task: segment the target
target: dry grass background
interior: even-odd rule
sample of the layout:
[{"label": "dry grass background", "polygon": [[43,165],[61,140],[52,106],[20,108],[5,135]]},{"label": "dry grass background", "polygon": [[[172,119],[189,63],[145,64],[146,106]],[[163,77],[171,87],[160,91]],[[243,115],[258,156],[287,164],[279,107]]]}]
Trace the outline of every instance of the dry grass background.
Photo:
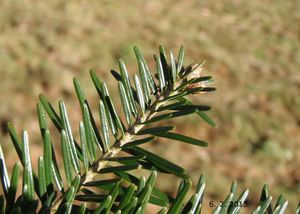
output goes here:
[{"label": "dry grass background", "polygon": [[[55,0],[47,2],[30,0],[0,0],[0,117],[1,129],[0,138],[10,170],[16,158],[5,128],[6,121],[13,121],[20,132],[23,127],[29,130],[32,154],[36,166],[38,155],[42,153],[35,107],[39,93],[44,93],[53,104],[60,99],[65,100],[73,125],[73,130],[77,132],[80,113],[72,83],[72,76],[78,76],[97,114],[97,95],[88,74],[88,68],[95,68],[100,76],[108,83],[112,94],[116,92],[116,85],[109,73],[109,69],[117,69],[117,59],[121,57],[125,60],[131,73],[137,72],[132,46],[136,45],[140,47],[153,69],[152,53],[157,53],[158,44],[164,44],[167,49],[177,50],[182,43],[186,48],[186,63],[206,60],[205,70],[217,80],[216,86],[218,91],[212,95],[193,97],[197,102],[210,104],[213,108],[210,114],[218,124],[218,129],[213,129],[194,116],[173,121],[179,132],[209,141],[209,147],[204,149],[163,141],[151,144],[152,149],[189,169],[195,180],[200,173],[205,172],[207,180],[205,211],[210,210],[208,204],[211,199],[217,202],[226,196],[232,180],[237,179],[240,191],[246,187],[250,188],[249,204],[257,203],[263,183],[268,183],[272,194],[277,197],[282,191],[290,201],[290,211],[294,210],[300,198],[300,71],[300,4],[299,0],[251,1],[234,0],[170,1],[142,1],[138,0],[120,1],[71,1]],[[174,189],[174,182],[164,182],[160,180],[159,185],[171,194]],[[59,146],[57,138],[54,143]]]}]

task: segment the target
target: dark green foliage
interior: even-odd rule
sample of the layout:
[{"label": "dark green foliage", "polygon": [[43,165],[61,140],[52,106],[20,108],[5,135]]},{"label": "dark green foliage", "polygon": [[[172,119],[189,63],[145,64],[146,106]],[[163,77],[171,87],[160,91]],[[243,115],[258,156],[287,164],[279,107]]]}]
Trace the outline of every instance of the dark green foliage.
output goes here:
[{"label": "dark green foliage", "polygon": [[200,146],[207,146],[208,144],[206,142],[196,139],[186,136],[174,133],[169,132],[165,132],[163,133],[154,133],[155,136],[156,134],[156,136],[170,139],[180,141],[185,143],[192,144]]},{"label": "dark green foliage", "polygon": [[[142,147],[145,143],[150,143],[158,137],[164,138],[198,146],[207,146],[206,142],[187,136],[172,132],[174,126],[155,126],[159,121],[163,121],[192,114],[198,114],[208,125],[217,126],[204,111],[210,110],[210,106],[195,105],[185,97],[190,94],[208,93],[216,89],[208,86],[212,81],[210,76],[202,76],[201,71],[202,64],[183,66],[184,48],[181,47],[177,57],[170,51],[169,63],[164,47],[159,45],[159,55],[154,56],[156,63],[156,73],[151,72],[145,59],[138,48],[134,46],[134,51],[137,59],[139,72],[131,78],[123,61],[119,60],[120,73],[111,71],[117,81],[123,112],[123,117],[118,114],[109,93],[107,86],[97,75],[95,71],[90,71],[91,78],[99,97],[99,105],[100,129],[96,123],[88,102],[78,79],[74,78],[73,82],[82,113],[82,120],[79,124],[80,139],[75,140],[64,101],[59,101],[58,113],[43,94],[39,96],[40,100],[37,105],[38,118],[44,147],[43,155],[38,158],[37,176],[32,168],[27,131],[23,131],[21,140],[12,124],[8,124],[8,130],[12,141],[21,163],[17,162],[14,167],[10,178],[6,167],[3,152],[0,146],[0,170],[1,182],[4,195],[0,199],[1,213],[106,213],[147,213],[147,205],[152,204],[160,207],[158,213],[168,213],[172,214],[181,213],[197,214],[201,212],[205,187],[204,175],[200,177],[195,190],[191,193],[192,181],[185,169],[174,163]],[[212,213],[237,213],[242,206],[233,206],[233,203],[244,204],[249,193],[247,189],[238,196],[236,182],[234,182],[228,195],[222,203],[215,207]],[[283,213],[287,206],[287,200],[281,195],[272,209],[272,198],[264,186],[258,207],[252,213]],[[156,178],[163,173],[172,174],[182,179],[175,196],[171,197],[155,187]],[[57,143],[52,142],[47,116],[60,133],[63,162],[63,166],[58,166],[55,155]],[[22,192],[21,196],[16,196],[20,174],[22,170]],[[146,173],[140,177],[135,176],[136,169]],[[120,118],[125,118],[125,122]]]}]

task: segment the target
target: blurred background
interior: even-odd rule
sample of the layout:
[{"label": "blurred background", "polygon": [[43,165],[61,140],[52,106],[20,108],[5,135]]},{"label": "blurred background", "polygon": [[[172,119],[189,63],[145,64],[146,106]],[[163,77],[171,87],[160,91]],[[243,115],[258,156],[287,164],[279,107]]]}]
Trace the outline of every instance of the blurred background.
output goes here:
[{"label": "blurred background", "polygon": [[[208,104],[213,107],[209,114],[218,124],[218,129],[211,128],[195,115],[167,122],[176,125],[178,132],[209,142],[209,148],[199,148],[174,142],[156,141],[151,144],[151,149],[188,169],[195,182],[201,173],[205,173],[207,179],[205,210],[211,210],[208,205],[210,200],[217,202],[225,198],[234,179],[238,181],[240,193],[244,188],[250,188],[249,206],[257,203],[264,183],[270,184],[271,194],[277,198],[282,191],[290,203],[289,209],[294,211],[300,198],[300,63],[300,2],[296,0],[272,0],[258,1],[225,0],[211,1],[207,0],[195,1],[172,0],[161,1],[157,0],[149,1],[132,0],[126,1],[71,1],[55,0],[47,2],[30,0],[1,0],[0,5],[0,133],[1,145],[4,149],[8,167],[10,171],[16,159],[15,153],[6,130],[6,123],[12,120],[20,134],[23,127],[29,131],[32,158],[36,167],[38,155],[42,154],[42,142],[39,133],[36,106],[38,95],[42,92],[56,108],[58,100],[64,99],[73,125],[73,130],[78,137],[78,125],[81,115],[72,82],[74,76],[79,78],[96,115],[98,97],[88,73],[88,69],[95,68],[98,74],[109,86],[111,94],[117,93],[117,86],[110,74],[110,69],[118,69],[117,61],[120,57],[125,61],[131,74],[137,72],[137,66],[132,48],[134,44],[140,47],[151,68],[155,68],[153,54],[158,53],[158,44],[163,44],[167,50],[177,52],[181,44],[185,45],[186,53],[185,65],[206,60],[205,73],[213,76],[216,81],[217,93],[191,97],[198,103]],[[160,180],[158,185],[170,194],[174,193],[174,185],[179,182],[164,182]],[[112,96],[118,104],[117,94]],[[60,145],[58,138],[53,144]],[[53,129],[54,140],[56,131]]]}]

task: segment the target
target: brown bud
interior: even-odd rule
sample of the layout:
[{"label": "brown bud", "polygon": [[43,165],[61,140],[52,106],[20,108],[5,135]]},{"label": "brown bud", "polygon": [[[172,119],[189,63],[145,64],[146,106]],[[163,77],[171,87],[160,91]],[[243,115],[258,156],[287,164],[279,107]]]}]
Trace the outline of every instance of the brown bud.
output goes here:
[{"label": "brown bud", "polygon": [[187,80],[189,81],[189,80],[201,77],[203,69],[201,65],[200,64],[196,64],[192,66],[192,70],[191,71],[187,76]]}]

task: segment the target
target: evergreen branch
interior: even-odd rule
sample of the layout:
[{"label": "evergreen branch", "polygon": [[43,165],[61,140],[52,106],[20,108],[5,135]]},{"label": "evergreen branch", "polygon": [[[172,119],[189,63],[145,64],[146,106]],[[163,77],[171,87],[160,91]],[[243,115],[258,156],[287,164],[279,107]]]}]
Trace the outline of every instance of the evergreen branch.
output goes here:
[{"label": "evergreen branch", "polygon": [[[101,213],[144,213],[148,203],[162,207],[158,213],[182,213],[195,214],[200,213],[203,206],[203,196],[205,188],[205,182],[203,174],[199,179],[196,190],[188,199],[189,190],[192,185],[191,179],[183,168],[160,156],[140,147],[140,145],[153,141],[157,137],[165,138],[199,146],[207,146],[206,142],[187,136],[172,132],[174,126],[148,127],[149,124],[154,124],[159,121],[180,117],[195,113],[211,126],[216,126],[212,119],[203,112],[210,110],[209,106],[195,105],[185,97],[190,94],[201,94],[216,90],[206,85],[213,83],[210,76],[202,76],[202,63],[183,67],[184,50],[181,46],[177,59],[171,51],[169,64],[164,47],[159,45],[159,56],[155,56],[157,74],[152,75],[146,61],[138,48],[134,46],[134,50],[138,63],[139,75],[134,75],[135,89],[132,85],[124,62],[119,60],[120,73],[111,71],[118,82],[120,97],[126,123],[122,121],[116,110],[105,83],[98,78],[95,71],[91,70],[90,75],[100,98],[99,103],[99,113],[101,128],[98,128],[88,102],[77,78],[73,80],[82,113],[82,120],[79,124],[80,146],[74,138],[64,101],[60,101],[58,114],[44,96],[40,94],[40,101],[37,105],[38,118],[44,147],[43,156],[38,157],[38,175],[32,169],[27,131],[22,131],[22,139],[18,136],[12,124],[8,124],[8,130],[12,141],[20,160],[15,165],[10,179],[6,166],[3,152],[0,145],[0,178],[4,194],[0,199],[0,212],[15,213],[27,212],[35,214],[40,200],[41,204],[39,213],[84,213],[88,212]],[[234,214],[239,212],[241,205],[245,205],[249,190],[245,190],[238,196],[236,182],[233,182],[229,193],[223,202],[215,206],[212,200],[209,204],[215,207],[212,213],[217,214],[227,213]],[[277,200],[273,210],[271,204],[272,198],[269,194],[267,186],[263,187],[259,204],[253,213],[282,213],[286,210],[288,202],[282,194]],[[162,192],[154,186],[159,172],[172,174],[182,178],[175,197],[171,197]],[[56,159],[56,153],[52,142],[46,116],[46,112],[60,133],[63,163],[67,183],[64,184]],[[143,175],[140,179],[127,171],[140,168],[152,171],[147,179]],[[22,194],[16,198],[19,175],[21,164],[23,168]],[[95,179],[98,174],[111,173],[118,177],[111,179]],[[95,203],[99,205],[93,210],[88,207],[86,203]],[[90,187],[100,190],[105,190],[108,194],[100,194]],[[124,157],[117,156],[122,151],[131,155]],[[58,198],[54,183],[61,194]],[[84,202],[79,205],[73,201]],[[296,212],[300,211],[300,203]],[[110,132],[115,140],[111,139]],[[116,166],[116,162],[122,164]]]},{"label": "evergreen branch", "polygon": [[[171,96],[176,95],[176,92],[172,92],[171,90],[167,90],[158,97],[153,103],[153,104],[146,108],[144,113],[142,113],[138,116],[136,120],[125,132],[122,136],[118,138],[115,142],[108,150],[108,152],[104,153],[98,160],[94,162],[87,172],[82,176],[79,189],[87,183],[92,182],[94,177],[98,174],[99,171],[105,167],[108,163],[110,158],[115,157],[121,150],[123,146],[125,146],[132,141],[134,136],[137,135],[140,130],[145,126],[145,122],[154,117],[158,112],[157,110],[165,105],[168,101],[161,101],[166,99]],[[57,209],[63,198],[61,197],[54,202],[51,209],[51,213],[56,213]]]}]

